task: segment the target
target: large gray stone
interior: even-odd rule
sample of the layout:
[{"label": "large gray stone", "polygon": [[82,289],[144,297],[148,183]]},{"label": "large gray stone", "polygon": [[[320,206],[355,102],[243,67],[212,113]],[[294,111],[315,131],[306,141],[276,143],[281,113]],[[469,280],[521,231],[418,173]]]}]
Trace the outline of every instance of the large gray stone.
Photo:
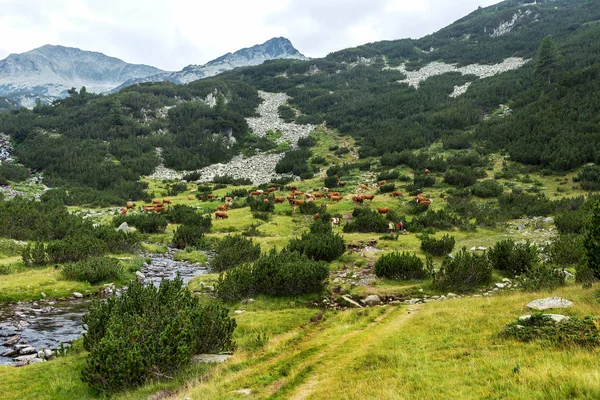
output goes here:
[{"label": "large gray stone", "polygon": [[78,292],[73,292],[73,297],[79,299],[84,297],[83,294],[82,294]]},{"label": "large gray stone", "polygon": [[123,222],[117,229],[117,230],[122,232],[127,233],[131,230],[130,229],[127,222]]},{"label": "large gray stone", "polygon": [[37,354],[37,349],[31,346],[27,346],[29,347],[24,348],[19,351],[19,354],[24,355]]},{"label": "large gray stone", "polygon": [[144,281],[146,278],[146,276],[141,272],[140,271],[136,271],[135,276],[136,274],[136,279],[140,282],[144,282]]},{"label": "large gray stone", "polygon": [[[570,317],[559,314],[544,314],[542,315],[550,318],[556,323],[558,323],[569,320],[569,318]],[[519,317],[519,321],[525,321],[530,319],[532,315],[524,315]]]},{"label": "large gray stone", "polygon": [[381,304],[381,300],[379,296],[377,295],[370,295],[368,296],[362,300],[363,304],[370,306]]},{"label": "large gray stone", "polygon": [[228,360],[231,356],[232,355],[220,354],[201,354],[199,355],[193,356],[193,361],[199,363],[222,363]]},{"label": "large gray stone", "polygon": [[533,301],[527,304],[527,307],[534,310],[541,310],[561,308],[569,308],[573,306],[573,302],[559,297],[548,297],[550,298],[538,299]]},{"label": "large gray stone", "polygon": [[19,335],[15,335],[7,338],[3,345],[6,346],[12,346],[19,342],[21,338],[21,336]]}]

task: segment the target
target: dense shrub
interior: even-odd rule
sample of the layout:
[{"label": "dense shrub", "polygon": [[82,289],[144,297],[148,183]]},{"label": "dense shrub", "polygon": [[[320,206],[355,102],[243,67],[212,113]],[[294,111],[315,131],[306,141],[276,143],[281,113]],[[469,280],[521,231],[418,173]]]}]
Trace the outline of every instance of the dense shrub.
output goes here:
[{"label": "dense shrub", "polygon": [[341,235],[333,233],[330,223],[321,219],[317,219],[312,224],[309,232],[303,234],[300,239],[292,239],[288,246],[288,250],[292,252],[296,252],[307,255],[311,259],[319,261],[333,261],[342,255],[345,250],[345,243]]},{"label": "dense shrub", "polygon": [[454,248],[455,244],[455,240],[453,236],[445,235],[440,239],[424,234],[417,236],[421,242],[420,248],[425,252],[431,254],[435,256],[442,256],[451,253]]},{"label": "dense shrub", "polygon": [[316,156],[318,157],[314,157],[311,161],[312,164],[316,164],[321,165],[326,164],[327,161],[326,160],[323,156]]},{"label": "dense shrub", "polygon": [[470,229],[475,228],[469,223],[468,219],[460,217],[443,209],[436,211],[430,210],[426,213],[419,216],[414,216],[407,228],[414,232],[422,231],[428,228],[432,228],[444,230],[450,230],[456,227],[463,229]]},{"label": "dense shrub", "polygon": [[444,182],[451,185],[455,186],[462,187],[462,188],[474,185],[477,181],[477,177],[474,171],[470,168],[455,168],[447,172],[444,176]]},{"label": "dense shrub", "polygon": [[90,306],[89,311],[83,318],[83,323],[87,325],[87,331],[84,335],[83,343],[85,350],[89,352],[83,372],[83,378],[95,391],[110,393],[141,385],[150,380],[170,376],[180,368],[186,365],[194,354],[219,352],[232,349],[232,334],[236,324],[235,320],[228,316],[228,310],[221,305],[213,303],[203,306],[198,297],[193,295],[184,285],[182,278],[178,277],[172,281],[163,280],[158,288],[151,284],[145,286],[137,281],[131,281],[128,290],[118,297],[111,297],[104,301],[96,301]]},{"label": "dense shrub", "polygon": [[259,258],[261,252],[260,245],[255,243],[250,239],[243,236],[235,235],[228,235],[218,242],[215,248],[216,253],[217,253],[211,263],[212,269],[216,271],[223,271],[245,263],[251,262]]},{"label": "dense shrub", "polygon": [[498,242],[488,250],[487,254],[493,268],[510,273],[514,275],[519,275],[523,273],[530,267],[539,263],[539,251],[537,247],[528,242],[515,244],[511,239],[507,239]]},{"label": "dense shrub", "polygon": [[182,179],[188,182],[191,182],[199,180],[201,175],[200,172],[194,171],[193,172],[185,173],[187,174],[183,175]]},{"label": "dense shrub", "polygon": [[596,279],[600,278],[600,203],[595,203],[593,209],[591,217],[585,231],[584,243],[584,247],[586,251],[587,261],[587,265],[593,272]]},{"label": "dense shrub", "polygon": [[227,301],[231,301],[260,294],[279,296],[290,296],[317,292],[323,289],[324,283],[329,274],[328,264],[324,262],[311,260],[305,255],[285,250],[279,253],[274,248],[270,253],[262,256],[252,264],[245,265],[228,270],[220,275],[216,288],[217,296]]},{"label": "dense shrub", "polygon": [[397,179],[399,176],[399,172],[396,170],[392,170],[388,171],[382,172],[376,177],[377,181],[386,180],[390,180]]},{"label": "dense shrub", "polygon": [[79,281],[85,281],[91,284],[96,284],[101,282],[105,282],[117,280],[122,277],[124,271],[122,265],[116,258],[108,257],[95,257],[73,263],[68,263],[63,266],[62,271],[62,275],[65,279]]},{"label": "dense shrub", "polygon": [[290,107],[284,104],[279,106],[278,111],[279,117],[284,120],[284,121],[289,123],[294,121],[296,114],[294,110]]},{"label": "dense shrub", "polygon": [[309,172],[309,168],[307,162],[311,155],[310,149],[303,148],[299,148],[299,149],[286,152],[284,157],[276,163],[275,169],[276,173],[280,174],[287,173],[291,173],[298,176],[304,173]]},{"label": "dense shrub", "polygon": [[364,233],[368,232],[383,233],[387,232],[388,226],[388,222],[376,211],[366,208],[355,208],[353,212],[353,217],[352,221],[343,226],[343,232],[360,232]]},{"label": "dense shrub", "polygon": [[492,179],[487,179],[489,180],[484,180],[473,185],[471,189],[471,193],[476,196],[483,198],[490,198],[499,196],[503,191],[503,187],[497,181]]},{"label": "dense shrub", "polygon": [[33,244],[29,243],[22,249],[21,254],[22,260],[26,267],[30,267],[41,266],[46,264],[47,260],[46,252],[44,244],[41,242],[36,242],[32,245]]},{"label": "dense shrub", "polygon": [[480,286],[486,284],[490,281],[492,274],[492,268],[486,254],[477,254],[468,252],[465,247],[453,257],[445,257],[439,270],[434,277],[434,286],[440,290],[456,292],[466,292],[471,291]]},{"label": "dense shrub", "polygon": [[314,214],[323,212],[327,209],[323,205],[319,206],[314,202],[310,201],[305,201],[304,203],[299,205],[299,209],[301,214],[308,215],[314,215]]},{"label": "dense shrub", "polygon": [[524,291],[529,291],[552,290],[565,285],[565,275],[564,270],[551,263],[545,262],[538,262],[528,266],[526,270],[519,276],[517,281]]},{"label": "dense shrub", "polygon": [[582,189],[590,191],[596,191],[600,190],[600,166],[595,165],[584,167],[582,171],[577,175],[573,181],[580,182]]},{"label": "dense shrub", "polygon": [[206,231],[204,227],[200,225],[192,224],[186,224],[178,227],[175,232],[172,240],[172,244],[179,249],[184,249],[189,246],[192,247],[199,247],[202,242],[204,235]]},{"label": "dense shrub", "polygon": [[549,344],[566,348],[571,348],[575,346],[587,349],[593,349],[600,346],[600,332],[598,329],[599,323],[598,319],[587,316],[583,318],[572,316],[567,320],[557,323],[549,316],[539,313],[533,313],[529,319],[519,319],[509,324],[502,330],[501,335],[505,337],[515,339],[524,342],[529,342],[535,340],[540,340],[547,341]]},{"label": "dense shrub", "polygon": [[312,136],[308,136],[308,137],[299,138],[297,143],[298,147],[305,148],[313,147],[317,144],[317,140]]},{"label": "dense shrub", "polygon": [[20,182],[24,181],[29,178],[29,172],[27,168],[20,166],[16,164],[2,163],[0,166],[0,185],[8,185],[9,181],[16,182]]},{"label": "dense shrub", "polygon": [[338,184],[339,180],[337,176],[328,176],[324,178],[324,186],[330,188],[334,188],[338,186]]},{"label": "dense shrub", "polygon": [[581,265],[585,264],[586,258],[585,249],[583,245],[583,235],[573,234],[559,234],[551,244],[546,247],[550,262],[561,267],[565,267]]},{"label": "dense shrub", "polygon": [[381,256],[377,261],[375,265],[375,274],[379,277],[402,280],[421,279],[427,278],[429,274],[424,268],[424,265],[421,259],[414,254],[410,253],[400,253],[396,252]]},{"label": "dense shrub", "polygon": [[273,212],[275,208],[273,198],[269,197],[267,202],[263,201],[267,198],[250,196],[247,199],[247,204],[249,205],[252,212],[256,212],[269,213]]},{"label": "dense shrub", "polygon": [[186,191],[187,189],[187,184],[182,182],[179,182],[175,183],[167,184],[166,188],[167,190],[167,195],[170,196],[176,196],[181,193]]},{"label": "dense shrub", "polygon": [[113,218],[113,225],[116,227],[120,226],[123,222],[127,222],[128,226],[133,226],[143,233],[147,233],[147,234],[164,232],[168,224],[168,221],[166,217],[162,215],[154,213],[141,213],[132,215],[120,216]]},{"label": "dense shrub", "polygon": [[502,211],[508,218],[512,219],[523,218],[521,217],[546,216],[552,214],[554,209],[553,203],[547,197],[542,194],[528,194],[518,190],[514,190],[510,193],[503,194],[499,197],[498,202]]},{"label": "dense shrub", "polygon": [[388,183],[379,187],[379,192],[382,193],[389,193],[393,192],[396,188],[395,184],[393,183]]},{"label": "dense shrub", "polygon": [[555,220],[555,225],[559,233],[568,234],[579,234],[583,233],[589,219],[589,214],[584,210],[580,209],[575,211],[568,211],[562,212],[556,215]]},{"label": "dense shrub", "polygon": [[205,232],[209,230],[212,225],[212,222],[210,216],[203,216],[199,214],[195,208],[190,206],[184,205],[175,205],[170,207],[164,215],[170,223],[177,224],[191,224],[200,226]]},{"label": "dense shrub", "polygon": [[80,234],[82,235],[69,236],[64,239],[50,242],[46,247],[46,252],[47,260],[51,263],[61,263],[79,261],[91,257],[101,256],[109,251],[108,247],[103,241],[88,234]]}]

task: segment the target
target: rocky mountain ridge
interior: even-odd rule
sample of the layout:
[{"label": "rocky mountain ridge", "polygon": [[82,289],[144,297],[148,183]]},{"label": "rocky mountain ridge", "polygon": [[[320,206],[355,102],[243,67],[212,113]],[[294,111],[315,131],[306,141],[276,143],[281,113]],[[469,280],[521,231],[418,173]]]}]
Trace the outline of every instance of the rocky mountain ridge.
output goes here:
[{"label": "rocky mountain ridge", "polygon": [[117,91],[124,87],[139,83],[168,81],[179,84],[185,84],[196,80],[214,76],[222,72],[241,67],[261,65],[264,61],[278,59],[293,59],[306,60],[307,58],[297,50],[287,38],[280,37],[271,39],[262,44],[256,45],[249,48],[244,48],[233,53],[228,53],[209,62],[203,65],[190,65],[177,72],[168,72],[136,79],[130,79],[114,90]]}]

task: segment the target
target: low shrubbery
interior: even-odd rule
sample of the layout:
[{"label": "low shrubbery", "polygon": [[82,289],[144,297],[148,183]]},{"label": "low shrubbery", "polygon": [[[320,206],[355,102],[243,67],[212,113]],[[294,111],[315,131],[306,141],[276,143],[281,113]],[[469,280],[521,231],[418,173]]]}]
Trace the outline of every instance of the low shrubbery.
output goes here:
[{"label": "low shrubbery", "polygon": [[316,219],[312,224],[309,232],[303,234],[300,239],[292,239],[288,246],[288,251],[304,254],[313,260],[330,262],[341,256],[345,250],[345,243],[341,235],[333,233],[330,222],[320,219]]},{"label": "low shrubbery", "polygon": [[435,238],[426,234],[418,235],[418,237],[421,242],[420,248],[425,252],[435,256],[442,256],[451,253],[455,245],[455,241],[454,237],[445,234],[442,238],[438,239]]},{"label": "low shrubbery", "polygon": [[589,349],[594,349],[600,345],[600,321],[596,318],[589,316],[582,318],[572,316],[567,320],[559,322],[554,321],[551,317],[540,313],[534,313],[528,318],[518,319],[506,326],[501,333],[502,336],[518,340],[524,342],[529,342],[535,340],[543,340],[548,342],[553,345],[567,348],[578,347]]},{"label": "low shrubbery", "polygon": [[223,271],[240,265],[246,263],[251,262],[259,258],[261,251],[259,244],[255,244],[252,240],[240,235],[228,235],[218,242],[215,247],[216,255],[211,264],[212,269],[216,271]]},{"label": "low shrubbery", "polygon": [[122,265],[116,258],[108,257],[96,257],[73,263],[69,263],[64,265],[61,272],[65,279],[79,281],[85,281],[91,284],[96,284],[101,282],[105,282],[117,280],[123,276],[124,270]]},{"label": "low shrubbery", "polygon": [[376,211],[366,208],[355,208],[353,212],[353,217],[352,221],[343,226],[343,232],[359,232],[364,233],[369,232],[382,233],[386,233],[388,228],[388,223],[383,216],[382,216]]},{"label": "low shrubbery", "polygon": [[471,168],[464,167],[462,168],[456,168],[449,171],[444,175],[444,182],[451,185],[461,187],[466,187],[474,185],[477,181],[477,177],[475,173]]},{"label": "low shrubbery", "polygon": [[83,372],[83,378],[95,391],[110,393],[141,385],[148,381],[170,376],[177,370],[186,365],[194,354],[213,353],[232,349],[232,334],[236,324],[235,320],[228,316],[228,310],[221,305],[213,303],[203,306],[198,298],[184,287],[182,279],[178,277],[172,281],[163,280],[158,288],[151,284],[146,286],[133,280],[128,289],[119,297],[111,297],[104,301],[94,301],[82,322],[87,325],[87,331],[84,335],[83,343],[85,350],[89,352]]},{"label": "low shrubbery", "polygon": [[113,225],[116,227],[120,226],[124,221],[130,226],[134,226],[139,231],[147,234],[164,232],[168,224],[168,221],[166,217],[162,215],[154,213],[145,213],[139,214],[113,217]]},{"label": "low shrubbery", "polygon": [[497,197],[503,193],[503,187],[497,181],[492,179],[487,179],[489,180],[484,180],[475,184],[471,188],[471,193],[476,196],[483,198],[490,198]]},{"label": "low shrubbery", "polygon": [[379,277],[383,277],[391,279],[405,280],[418,279],[426,279],[430,274],[425,270],[422,260],[414,254],[408,253],[400,253],[396,252],[381,256],[377,261],[375,265],[375,274]]},{"label": "low shrubbery", "polygon": [[395,184],[393,183],[388,183],[379,187],[379,192],[382,193],[389,193],[393,192],[396,188]]},{"label": "low shrubbery", "polygon": [[528,194],[514,189],[511,193],[502,194],[499,198],[498,202],[501,209],[508,219],[516,219],[524,217],[545,216],[552,214],[554,209],[553,203],[547,197],[542,194]]},{"label": "low shrubbery", "polygon": [[513,275],[519,275],[523,273],[532,266],[540,262],[539,257],[539,251],[536,245],[532,245],[528,242],[515,244],[510,238],[496,243],[496,245],[488,250],[487,254],[493,268],[510,273]]},{"label": "low shrubbery", "polygon": [[[273,212],[275,208],[273,199],[272,197],[268,198],[249,196],[247,199],[247,204],[249,205],[252,212],[269,212],[269,213]],[[265,198],[267,200],[265,203]]]},{"label": "low shrubbery", "polygon": [[324,262],[311,260],[305,255],[285,250],[279,253],[274,249],[269,253],[262,256],[252,264],[247,264],[230,269],[220,275],[216,287],[217,296],[227,301],[232,301],[260,294],[279,296],[290,296],[321,291],[329,274],[329,265]]},{"label": "low shrubbery", "polygon": [[565,285],[565,281],[566,279],[564,270],[551,263],[545,262],[538,262],[528,266],[524,272],[518,277],[518,281],[523,290],[529,291],[552,290]]},{"label": "low shrubbery", "polygon": [[486,254],[477,254],[468,252],[465,247],[453,257],[445,257],[439,270],[434,276],[434,286],[440,290],[447,291],[458,292],[462,293],[471,291],[482,285],[489,283],[492,275],[492,267],[488,259]]},{"label": "low shrubbery", "polygon": [[589,218],[589,214],[585,209],[580,209],[575,211],[565,211],[560,213],[556,215],[555,220],[555,225],[558,231],[558,232],[568,234],[582,234],[588,222]]},{"label": "low shrubbery", "polygon": [[583,235],[571,234],[559,234],[551,244],[546,247],[550,262],[556,265],[563,267],[577,266],[580,265],[585,264],[586,258],[585,249],[583,245]]},{"label": "low shrubbery", "polygon": [[189,246],[192,247],[199,247],[201,244],[204,237],[205,230],[204,226],[192,224],[194,225],[182,225],[177,228],[175,232],[172,240],[172,244],[176,247],[180,249],[184,249]]},{"label": "low shrubbery", "polygon": [[412,231],[418,232],[430,228],[445,230],[450,230],[456,227],[465,230],[474,229],[474,226],[469,222],[467,218],[462,218],[443,209],[438,211],[430,210],[426,213],[418,216],[413,217],[408,227]]}]

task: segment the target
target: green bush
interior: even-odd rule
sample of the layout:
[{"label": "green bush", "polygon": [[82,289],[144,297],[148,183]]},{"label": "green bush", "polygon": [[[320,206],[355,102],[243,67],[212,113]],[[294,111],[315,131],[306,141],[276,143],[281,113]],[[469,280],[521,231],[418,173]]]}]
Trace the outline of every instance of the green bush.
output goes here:
[{"label": "green bush", "polygon": [[320,261],[332,261],[340,257],[345,252],[345,243],[341,235],[332,233],[330,222],[317,219],[311,226],[310,232],[304,233],[300,239],[292,239],[288,246],[289,251],[296,252],[307,255],[310,259]]},{"label": "green bush", "polygon": [[524,291],[529,291],[552,290],[565,285],[565,278],[564,270],[551,263],[545,262],[538,262],[528,266],[526,270],[519,276],[517,281]]},{"label": "green bush", "polygon": [[592,215],[586,227],[584,239],[584,245],[587,257],[587,266],[593,271],[594,275],[597,279],[600,278],[600,203],[594,203]]},{"label": "green bush", "polygon": [[261,212],[265,213],[266,212],[270,213],[274,211],[275,208],[272,196],[268,199],[267,203],[263,200],[267,198],[260,196],[255,197],[250,195],[247,199],[247,204],[249,205],[252,212]]},{"label": "green bush", "polygon": [[563,267],[576,266],[585,264],[586,253],[583,244],[583,235],[571,234],[559,234],[551,244],[546,247],[550,262]]},{"label": "green bush", "polygon": [[493,268],[510,273],[516,276],[522,274],[530,267],[539,263],[539,251],[536,245],[532,245],[528,242],[515,244],[510,238],[496,243],[496,245],[488,250],[487,254]]},{"label": "green bush", "polygon": [[583,233],[589,219],[589,213],[582,209],[574,211],[565,211],[560,213],[556,215],[555,220],[555,225],[559,233],[570,234],[579,234]]},{"label": "green bush", "polygon": [[499,196],[498,203],[502,211],[508,219],[515,219],[524,217],[545,216],[552,214],[554,210],[554,205],[544,194],[528,194],[518,190],[514,189],[511,193],[506,193]]},{"label": "green bush", "polygon": [[393,183],[388,183],[379,187],[379,192],[382,193],[389,193],[393,192],[396,188],[395,184]]},{"label": "green bush", "polygon": [[128,226],[133,226],[143,233],[151,234],[164,232],[168,224],[168,221],[166,217],[162,215],[154,213],[145,213],[141,214],[118,216],[113,219],[113,225],[116,227],[120,226],[123,222],[127,222]]},{"label": "green bush", "polygon": [[375,274],[379,277],[402,280],[421,279],[426,279],[429,275],[425,269],[422,260],[414,254],[408,253],[400,253],[396,252],[381,256],[377,261],[375,265]]},{"label": "green bush", "polygon": [[164,215],[170,223],[177,224],[191,224],[200,226],[206,233],[212,225],[212,221],[210,216],[204,216],[199,214],[195,208],[190,206],[184,205],[175,205],[170,207]]},{"label": "green bush", "polygon": [[477,177],[474,171],[470,168],[464,167],[462,168],[456,168],[449,171],[444,175],[444,182],[451,185],[460,187],[462,188],[474,185],[477,181]]},{"label": "green bush", "polygon": [[366,208],[355,208],[353,212],[353,217],[352,221],[343,226],[343,232],[358,232],[365,233],[369,232],[382,233],[386,233],[388,229],[388,223],[383,216],[382,216],[376,211]]},{"label": "green bush", "polygon": [[103,241],[88,234],[80,234],[82,235],[69,236],[64,239],[50,242],[46,247],[46,256],[49,263],[58,263],[73,262],[83,260],[92,257],[100,256],[108,252],[108,247]]},{"label": "green bush", "polygon": [[189,246],[192,247],[199,247],[201,244],[204,237],[205,229],[201,225],[197,225],[182,225],[177,228],[174,234],[172,241],[173,245],[180,249],[184,249]]},{"label": "green bush", "polygon": [[310,201],[305,201],[304,203],[299,205],[299,210],[301,214],[308,215],[313,215],[317,213],[321,213],[326,211],[326,209],[323,205],[319,206],[314,202]]},{"label": "green bush", "polygon": [[582,189],[589,191],[596,191],[600,190],[600,166],[595,165],[584,167],[582,171],[578,174],[574,180],[576,182],[580,182]]},{"label": "green bush", "polygon": [[218,242],[215,247],[216,255],[212,261],[211,264],[212,269],[216,271],[223,271],[245,263],[251,262],[260,257],[261,250],[259,244],[255,244],[252,240],[240,235],[228,235]]},{"label": "green bush", "polygon": [[68,280],[83,281],[88,282],[93,285],[101,282],[105,282],[117,280],[122,277],[124,270],[122,265],[116,258],[108,257],[95,257],[73,263],[68,263],[64,265],[61,272],[63,277]]},{"label": "green bush", "polygon": [[270,253],[262,256],[252,264],[248,264],[230,269],[220,274],[216,287],[217,296],[226,301],[232,301],[261,294],[276,296],[290,296],[321,291],[329,274],[328,263],[310,260],[307,256],[295,252],[283,251],[278,253],[274,248]]},{"label": "green bush", "polygon": [[111,393],[138,386],[155,379],[171,375],[190,361],[192,354],[213,353],[232,349],[232,334],[236,324],[235,320],[228,316],[228,310],[220,304],[210,303],[203,306],[198,297],[193,295],[184,285],[182,278],[178,277],[172,281],[163,280],[158,288],[151,284],[146,286],[134,280],[120,297],[113,296],[104,301],[94,301],[83,319],[83,323],[87,325],[87,331],[84,335],[83,343],[85,350],[89,352],[82,374],[84,380],[97,392]]},{"label": "green bush", "polygon": [[480,286],[489,283],[492,275],[492,268],[486,254],[477,254],[468,252],[465,247],[452,258],[448,256],[444,258],[442,264],[438,273],[434,275],[434,286],[440,290],[447,291],[458,292],[462,293],[471,291]]},{"label": "green bush", "polygon": [[414,216],[406,228],[416,232],[431,228],[446,230],[450,230],[457,227],[458,228],[467,230],[474,228],[467,218],[462,218],[443,209],[438,211],[430,210],[419,216]]},{"label": "green bush", "polygon": [[29,243],[22,249],[21,254],[22,259],[24,264],[28,267],[41,266],[46,264],[47,260],[46,252],[44,244],[40,242],[36,242],[32,245],[33,244]]},{"label": "green bush", "polygon": [[391,180],[396,179],[399,177],[399,172],[396,170],[391,170],[383,172],[382,172],[376,177],[377,181],[387,180]]},{"label": "green bush", "polygon": [[503,187],[497,181],[492,179],[487,179],[489,180],[484,180],[473,185],[471,189],[471,193],[476,196],[483,198],[488,198],[497,197],[503,193]]},{"label": "green bush", "polygon": [[558,323],[548,316],[540,313],[533,313],[529,319],[519,319],[509,324],[502,330],[501,335],[505,337],[515,339],[524,342],[529,342],[535,340],[543,340],[553,345],[566,348],[580,347],[590,350],[600,346],[600,332],[598,328],[600,321],[596,318],[589,316],[582,318],[572,316],[567,320]]},{"label": "green bush", "polygon": [[451,253],[455,245],[455,238],[446,234],[442,238],[438,239],[435,238],[426,234],[423,234],[418,236],[418,237],[421,242],[420,248],[425,252],[431,254],[435,256],[442,256]]}]

